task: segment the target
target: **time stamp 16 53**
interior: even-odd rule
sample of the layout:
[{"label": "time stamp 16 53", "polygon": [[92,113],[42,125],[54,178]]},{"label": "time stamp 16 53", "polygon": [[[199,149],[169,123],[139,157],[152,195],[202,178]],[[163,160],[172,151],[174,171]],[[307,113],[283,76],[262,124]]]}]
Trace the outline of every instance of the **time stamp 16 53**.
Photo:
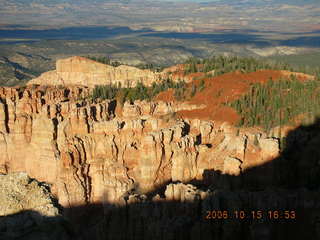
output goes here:
[{"label": "time stamp 16 53", "polygon": [[208,220],[215,220],[232,219],[245,220],[250,219],[254,220],[255,219],[276,220],[280,219],[289,220],[295,220],[296,218],[296,211],[292,210],[266,210],[268,211],[260,210],[245,211],[243,210],[228,211],[218,210],[212,210],[210,211],[206,211],[206,214],[205,219]]}]

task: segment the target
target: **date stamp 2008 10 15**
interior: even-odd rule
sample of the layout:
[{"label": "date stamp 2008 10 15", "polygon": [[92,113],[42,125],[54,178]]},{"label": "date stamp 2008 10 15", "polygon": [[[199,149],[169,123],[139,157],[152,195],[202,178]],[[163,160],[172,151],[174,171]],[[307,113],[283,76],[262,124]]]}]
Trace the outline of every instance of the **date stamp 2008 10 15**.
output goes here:
[{"label": "date stamp 2008 10 15", "polygon": [[295,220],[297,216],[295,210],[266,210],[268,211],[258,210],[247,211],[241,210],[230,211],[222,210],[209,210],[211,211],[206,211],[206,214],[205,219],[210,220],[234,219],[244,220],[249,219],[260,219],[277,220],[281,219],[290,220]]}]

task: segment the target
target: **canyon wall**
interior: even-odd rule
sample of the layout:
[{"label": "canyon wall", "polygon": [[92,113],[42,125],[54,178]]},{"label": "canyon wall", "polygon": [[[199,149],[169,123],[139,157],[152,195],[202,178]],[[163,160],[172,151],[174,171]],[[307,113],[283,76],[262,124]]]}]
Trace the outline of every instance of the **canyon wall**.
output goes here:
[{"label": "canyon wall", "polygon": [[262,132],[250,133],[238,132],[236,128],[223,123],[193,119],[175,119],[174,113],[178,110],[201,108],[201,106],[174,103],[137,101],[133,104],[126,103],[122,106],[118,106],[116,101],[93,102],[89,100],[76,100],[80,91],[83,95],[87,90],[82,88],[64,89],[55,88],[44,91],[30,88],[20,92],[16,89],[2,88],[0,94],[2,100],[0,105],[1,113],[0,118],[1,142],[0,168],[2,173],[24,171],[32,177],[50,184],[60,203],[65,207],[95,202],[117,202],[127,192],[136,187],[142,192],[148,192],[169,181],[187,182],[193,180],[203,181],[204,171],[213,169],[224,174],[239,175],[248,168],[265,163],[276,157],[279,151],[277,139],[268,138]]},{"label": "canyon wall", "polygon": [[43,73],[42,75],[28,82],[28,84],[55,85],[80,85],[92,87],[96,85],[116,84],[118,86],[120,83],[122,87],[133,87],[140,82],[147,86],[151,86],[153,82],[156,82],[167,77],[167,73],[155,73],[148,69],[143,70],[135,67],[122,65],[115,67],[97,62],[83,57],[74,56],[69,58],[57,60],[56,65],[56,70]]},{"label": "canyon wall", "polygon": [[[41,182],[46,182],[50,188],[53,195],[64,209],[64,215],[73,223],[78,239],[146,239],[185,239],[187,235],[192,239],[230,239],[240,235],[245,239],[261,239],[264,233],[266,239],[276,233],[279,239],[289,232],[280,230],[274,225],[252,218],[247,225],[236,219],[228,219],[213,221],[205,220],[208,210],[228,210],[230,214],[237,210],[246,209],[264,210],[275,209],[282,210],[313,209],[318,208],[319,193],[303,189],[291,191],[287,187],[305,186],[305,180],[318,175],[316,159],[306,163],[301,161],[291,162],[282,158],[279,152],[279,140],[257,129],[239,129],[226,123],[193,119],[182,119],[175,116],[176,111],[197,109],[205,106],[185,103],[176,103],[137,101],[131,104],[126,102],[123,106],[115,100],[94,101],[86,98],[90,93],[89,87],[61,87],[29,86],[25,88],[0,88],[0,173],[5,174],[16,172],[24,172]],[[305,221],[311,224],[312,234],[317,234],[318,228],[314,225],[318,212],[314,211]],[[288,229],[300,229],[290,223]],[[296,176],[296,169],[301,169],[300,174]]]}]

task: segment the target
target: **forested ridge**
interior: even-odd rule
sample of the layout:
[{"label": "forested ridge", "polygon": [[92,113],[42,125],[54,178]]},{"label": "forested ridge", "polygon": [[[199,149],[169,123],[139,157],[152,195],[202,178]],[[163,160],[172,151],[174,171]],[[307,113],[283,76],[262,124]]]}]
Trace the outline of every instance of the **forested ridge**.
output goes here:
[{"label": "forested ridge", "polygon": [[[184,75],[199,72],[207,73],[204,77],[208,77],[209,71],[212,76],[218,76],[229,72],[240,71],[244,73],[254,72],[260,70],[285,70],[295,72],[303,72],[315,76],[315,80],[300,81],[293,73],[290,78],[274,79],[270,79],[265,83],[259,83],[253,84],[248,92],[238,99],[234,101],[225,103],[237,111],[240,117],[238,125],[247,127],[260,126],[268,130],[274,127],[293,123],[297,116],[301,115],[304,122],[309,123],[320,114],[320,68],[312,68],[298,69],[290,66],[290,65],[277,62],[265,61],[253,58],[227,57],[220,56],[204,59],[190,58],[185,64]],[[146,100],[150,101],[160,93],[173,88],[173,94],[176,100],[187,100],[193,97],[197,92],[201,92],[206,86],[204,79],[199,79],[198,83],[193,82],[188,84],[181,80],[176,82],[168,78],[158,83],[154,83],[148,87],[139,82],[136,87],[131,88],[119,85],[106,85],[96,86],[93,91],[92,98],[111,99],[119,99],[121,103],[128,101],[132,102],[136,100]],[[100,61],[110,65],[110,60],[103,59]],[[151,67],[153,65],[145,65]]]},{"label": "forested ridge", "polygon": [[231,57],[217,56],[205,59],[193,58],[195,57],[190,58],[185,62],[186,66],[185,71],[186,74],[198,72],[209,72],[214,71],[214,76],[218,76],[227,73],[236,71],[240,71],[244,73],[254,72],[260,70],[286,70],[294,72],[299,72],[314,75],[320,80],[320,67],[311,67],[307,66],[299,67],[295,67],[283,62],[272,60],[263,59],[259,59],[251,57],[239,57],[235,56]]},{"label": "forested ridge", "polygon": [[319,115],[320,111],[320,81],[308,81],[302,82],[292,75],[291,79],[280,79],[274,82],[271,78],[266,84],[255,84],[251,87],[250,91],[239,99],[228,104],[230,106],[236,109],[241,118],[239,125],[242,126],[254,126],[258,125],[268,129],[277,126],[293,123],[294,118],[300,114],[304,114],[304,121],[312,120],[314,117]]}]

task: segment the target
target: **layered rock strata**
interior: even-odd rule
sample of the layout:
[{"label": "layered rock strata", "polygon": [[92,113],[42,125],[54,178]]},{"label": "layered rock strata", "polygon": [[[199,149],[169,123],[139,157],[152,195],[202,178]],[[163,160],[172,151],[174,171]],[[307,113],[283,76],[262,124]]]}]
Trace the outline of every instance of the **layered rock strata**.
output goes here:
[{"label": "layered rock strata", "polygon": [[76,56],[65,59],[56,60],[56,70],[51,71],[44,73],[39,77],[28,82],[28,84],[57,85],[80,85],[92,87],[96,85],[102,85],[111,84],[120,85],[123,87],[134,87],[139,82],[140,82],[147,86],[151,86],[153,82],[157,82],[167,77],[167,73],[156,73],[149,70],[144,70],[134,67],[122,65],[115,67],[97,62],[83,57]]},{"label": "layered rock strata", "polygon": [[[49,184],[53,194],[65,209],[65,215],[73,221],[90,221],[90,229],[84,233],[82,224],[76,225],[85,240],[93,236],[97,239],[127,239],[129,233],[132,239],[149,239],[152,234],[156,234],[157,239],[182,239],[188,235],[195,236],[202,235],[222,239],[230,239],[240,233],[249,239],[250,230],[235,221],[228,223],[205,223],[200,219],[198,225],[197,220],[208,209],[214,210],[257,209],[266,210],[269,206],[287,209],[318,207],[313,199],[318,199],[317,192],[306,192],[307,200],[302,199],[303,191],[272,190],[272,188],[306,187],[306,180],[313,182],[319,173],[316,158],[308,162],[288,157],[279,156],[279,140],[255,129],[238,129],[226,123],[193,119],[180,119],[175,117],[175,111],[199,108],[204,106],[173,103],[136,101],[132,104],[126,103],[122,106],[114,100],[93,101],[86,98],[90,92],[88,88],[80,87],[42,87],[30,86],[25,89],[11,88],[0,88],[0,171],[4,174],[15,172],[26,172],[30,177]],[[98,208],[97,214],[88,216],[83,213],[92,211],[92,205]],[[150,215],[152,220],[148,225],[148,229],[144,230]],[[317,150],[310,147],[310,153]],[[180,229],[181,235],[174,233]],[[305,169],[297,174],[299,168]],[[202,187],[213,191],[201,190]],[[316,137],[312,135],[306,141]],[[278,205],[272,205],[274,200]]]},{"label": "layered rock strata", "polygon": [[184,108],[195,108],[200,106],[177,105],[163,102],[144,102],[138,101],[131,105],[126,102],[122,110],[122,118],[116,115],[116,101],[91,102],[86,100],[72,101],[65,98],[74,99],[72,93],[79,91],[85,92],[85,89],[65,89],[53,88],[46,91],[27,89],[22,92],[18,90],[2,88],[0,107],[1,111],[0,120],[1,137],[0,144],[1,149],[0,164],[3,173],[21,171],[26,172],[32,177],[53,185],[53,190],[63,206],[72,206],[95,202],[117,202],[121,196],[131,189],[138,186],[142,192],[150,191],[168,181],[176,181],[187,182],[193,180],[203,181],[204,171],[212,169],[226,174],[239,175],[248,168],[262,164],[277,156],[278,152],[278,141],[258,133],[259,146],[254,145],[254,134],[240,133],[237,137],[237,131],[234,127],[224,124],[194,119],[175,119],[174,112]]}]

